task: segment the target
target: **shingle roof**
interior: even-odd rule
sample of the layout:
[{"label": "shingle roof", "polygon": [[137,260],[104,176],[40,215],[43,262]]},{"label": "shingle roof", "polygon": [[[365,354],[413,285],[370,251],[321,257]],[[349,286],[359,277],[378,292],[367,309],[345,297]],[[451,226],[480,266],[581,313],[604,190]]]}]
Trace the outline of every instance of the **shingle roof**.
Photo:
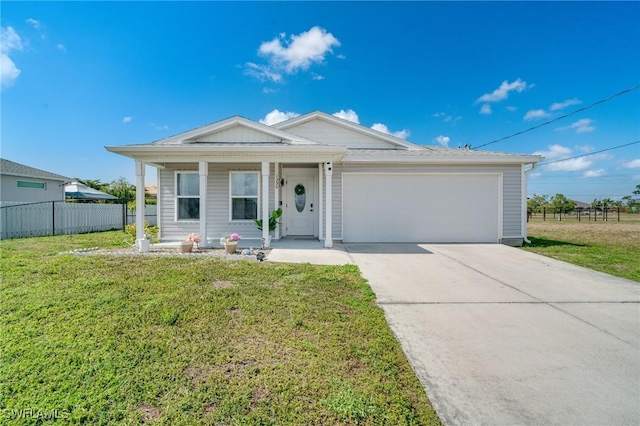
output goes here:
[{"label": "shingle roof", "polygon": [[0,158],[0,174],[19,176],[26,177],[46,179],[55,180],[65,182],[73,180],[64,176],[28,166],[8,160]]}]

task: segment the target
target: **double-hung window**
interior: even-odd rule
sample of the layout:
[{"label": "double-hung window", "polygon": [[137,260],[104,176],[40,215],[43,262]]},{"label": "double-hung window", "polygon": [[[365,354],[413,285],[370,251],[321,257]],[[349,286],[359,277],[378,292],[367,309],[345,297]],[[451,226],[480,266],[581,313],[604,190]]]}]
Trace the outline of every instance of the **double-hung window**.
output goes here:
[{"label": "double-hung window", "polygon": [[200,217],[200,199],[199,178],[199,174],[194,172],[178,172],[176,175],[176,183],[177,193],[176,202],[177,204],[176,209],[177,213],[176,216],[177,220],[198,220]]},{"label": "double-hung window", "polygon": [[237,220],[237,221],[257,219],[258,210],[259,186],[259,172],[230,172],[230,212],[231,220]]}]

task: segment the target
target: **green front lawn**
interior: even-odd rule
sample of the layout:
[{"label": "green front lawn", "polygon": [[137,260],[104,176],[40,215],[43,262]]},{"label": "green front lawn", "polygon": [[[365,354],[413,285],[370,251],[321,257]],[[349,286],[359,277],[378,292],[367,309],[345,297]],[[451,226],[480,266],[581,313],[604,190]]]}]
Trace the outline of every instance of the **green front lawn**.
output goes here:
[{"label": "green front lawn", "polygon": [[54,415],[77,424],[132,424],[147,423],[197,425],[202,424],[440,424],[437,416],[375,302],[374,295],[355,266],[332,267],[228,261],[202,257],[128,257],[58,254],[76,248],[121,246],[125,235],[119,232],[1,241],[1,302],[0,423],[35,424],[61,421],[42,418]]},{"label": "green front lawn", "polygon": [[529,238],[533,244],[524,244],[523,249],[574,264],[632,280],[640,281],[640,221],[615,222],[592,222],[584,221],[580,222],[567,220],[562,222],[550,220],[546,222],[534,222],[528,224]]}]

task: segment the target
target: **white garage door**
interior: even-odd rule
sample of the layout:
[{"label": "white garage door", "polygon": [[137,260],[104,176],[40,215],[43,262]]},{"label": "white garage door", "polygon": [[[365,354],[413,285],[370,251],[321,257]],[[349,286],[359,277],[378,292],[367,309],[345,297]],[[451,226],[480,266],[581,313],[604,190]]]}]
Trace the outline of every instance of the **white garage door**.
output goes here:
[{"label": "white garage door", "polygon": [[500,174],[429,174],[343,173],[343,241],[349,242],[499,242],[500,204]]}]

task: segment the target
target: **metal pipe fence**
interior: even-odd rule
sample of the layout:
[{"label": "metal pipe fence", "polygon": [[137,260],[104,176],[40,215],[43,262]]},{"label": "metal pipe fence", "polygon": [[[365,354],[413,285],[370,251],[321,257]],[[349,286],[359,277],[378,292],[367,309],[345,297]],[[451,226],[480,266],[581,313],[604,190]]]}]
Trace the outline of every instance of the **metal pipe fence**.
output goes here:
[{"label": "metal pipe fence", "polygon": [[618,222],[620,221],[622,209],[620,207],[588,208],[577,207],[573,209],[569,209],[549,207],[545,207],[536,213],[530,209],[528,210],[527,221],[529,221],[540,214],[543,221],[550,220],[554,220],[561,221],[565,220],[588,221],[606,221],[613,220]]}]

